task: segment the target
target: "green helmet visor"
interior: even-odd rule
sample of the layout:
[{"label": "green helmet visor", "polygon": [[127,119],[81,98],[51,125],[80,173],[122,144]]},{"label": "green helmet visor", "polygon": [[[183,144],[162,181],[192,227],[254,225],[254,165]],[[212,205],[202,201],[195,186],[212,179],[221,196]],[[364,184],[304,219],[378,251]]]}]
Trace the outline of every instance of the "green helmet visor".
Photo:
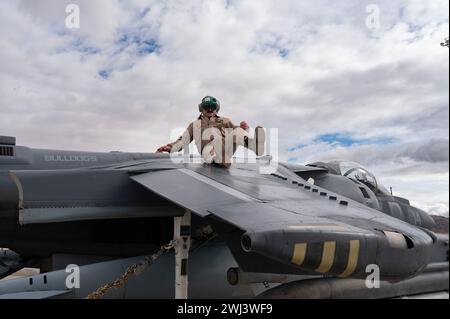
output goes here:
[{"label": "green helmet visor", "polygon": [[218,105],[214,103],[211,102],[201,103],[201,108],[203,108],[205,110],[214,111],[218,109]]},{"label": "green helmet visor", "polygon": [[208,97],[203,98],[201,103],[200,106],[202,109],[207,110],[216,110],[218,109],[220,105],[219,101],[215,98],[210,96],[206,96]]}]

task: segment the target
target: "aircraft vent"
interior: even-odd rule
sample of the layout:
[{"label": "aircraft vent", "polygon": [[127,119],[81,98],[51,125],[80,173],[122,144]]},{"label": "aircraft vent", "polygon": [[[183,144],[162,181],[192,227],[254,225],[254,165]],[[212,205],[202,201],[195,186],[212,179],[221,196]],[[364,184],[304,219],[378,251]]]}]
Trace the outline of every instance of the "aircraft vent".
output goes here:
[{"label": "aircraft vent", "polygon": [[365,188],[361,187],[360,188],[360,189],[363,195],[366,199],[370,199],[371,198],[369,194]]},{"label": "aircraft vent", "polygon": [[0,146],[0,157],[10,157],[14,156],[14,148],[11,146]]},{"label": "aircraft vent", "polygon": [[16,139],[15,137],[7,136],[1,136],[0,134],[0,145],[9,145],[13,146],[16,145]]}]

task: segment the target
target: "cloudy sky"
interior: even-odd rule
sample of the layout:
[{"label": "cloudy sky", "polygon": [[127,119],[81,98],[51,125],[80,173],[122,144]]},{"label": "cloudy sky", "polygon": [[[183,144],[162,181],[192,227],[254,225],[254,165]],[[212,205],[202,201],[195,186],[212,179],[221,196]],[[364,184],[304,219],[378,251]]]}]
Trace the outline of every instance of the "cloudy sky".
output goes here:
[{"label": "cloudy sky", "polygon": [[[213,95],[222,102],[221,114],[239,122],[246,119],[253,127],[258,124],[279,130],[279,158],[305,164],[313,161],[339,158],[356,161],[371,169],[385,186],[392,186],[396,195],[408,197],[417,206],[431,213],[449,215],[449,50],[438,45],[449,33],[449,0],[368,1],[230,0],[72,0],[13,0],[0,2],[0,134],[17,136],[19,144],[36,147],[104,151],[115,150],[152,152],[157,146],[167,143],[174,128],[186,126],[197,114],[197,104],[204,95]],[[67,29],[65,8],[70,2],[80,7],[80,29]]]}]

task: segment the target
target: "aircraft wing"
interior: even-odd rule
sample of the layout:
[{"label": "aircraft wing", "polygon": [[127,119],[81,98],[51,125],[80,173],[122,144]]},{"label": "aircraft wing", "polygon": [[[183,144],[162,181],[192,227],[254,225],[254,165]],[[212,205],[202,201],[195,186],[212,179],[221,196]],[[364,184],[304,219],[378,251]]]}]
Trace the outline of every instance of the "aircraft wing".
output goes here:
[{"label": "aircraft wing", "polygon": [[84,220],[159,217],[176,216],[182,214],[179,208],[171,203],[144,190],[130,179],[127,170],[118,169],[96,169],[37,171],[12,171],[10,175],[18,190],[19,214],[19,221],[22,225],[29,224],[65,222]]},{"label": "aircraft wing", "polygon": [[[194,170],[185,168],[150,172],[133,176],[131,178],[160,196],[184,208],[218,223],[232,227],[222,231],[222,235],[229,236],[230,247],[236,259],[242,264],[243,268],[252,269],[252,259],[244,257],[246,252],[264,256],[287,266],[301,269],[309,273],[359,277],[366,276],[365,269],[368,264],[379,264],[381,274],[386,278],[398,279],[413,275],[425,267],[431,254],[432,238],[421,230],[363,205],[337,196],[315,186],[305,184],[304,180],[286,170],[282,170],[285,175],[275,174],[267,175],[236,169],[227,170],[213,167],[200,167]],[[260,271],[274,269],[269,262],[267,268],[256,266]]]}]

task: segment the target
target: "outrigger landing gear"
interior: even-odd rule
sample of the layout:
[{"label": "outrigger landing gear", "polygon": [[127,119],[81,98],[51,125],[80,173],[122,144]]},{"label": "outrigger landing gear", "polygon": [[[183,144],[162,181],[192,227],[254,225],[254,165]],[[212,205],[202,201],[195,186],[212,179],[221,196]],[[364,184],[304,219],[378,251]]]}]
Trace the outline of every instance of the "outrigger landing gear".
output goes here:
[{"label": "outrigger landing gear", "polygon": [[184,216],[174,218],[174,239],[176,243],[174,247],[175,251],[175,299],[188,299],[188,260],[190,247],[191,237],[191,212],[188,210],[186,210]]}]

